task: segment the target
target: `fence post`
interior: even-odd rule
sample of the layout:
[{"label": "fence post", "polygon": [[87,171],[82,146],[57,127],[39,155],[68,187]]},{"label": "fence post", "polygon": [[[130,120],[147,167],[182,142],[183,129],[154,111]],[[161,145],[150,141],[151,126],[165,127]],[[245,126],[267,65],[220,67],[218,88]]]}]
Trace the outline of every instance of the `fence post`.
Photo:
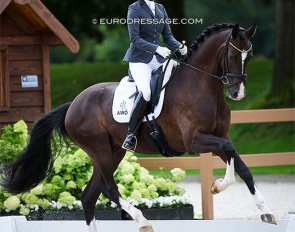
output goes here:
[{"label": "fence post", "polygon": [[213,199],[213,195],[211,194],[210,189],[213,179],[212,158],[212,153],[203,153],[201,154],[200,155],[200,170],[201,182],[202,202],[202,215],[203,219],[208,219],[212,220],[214,218]]}]

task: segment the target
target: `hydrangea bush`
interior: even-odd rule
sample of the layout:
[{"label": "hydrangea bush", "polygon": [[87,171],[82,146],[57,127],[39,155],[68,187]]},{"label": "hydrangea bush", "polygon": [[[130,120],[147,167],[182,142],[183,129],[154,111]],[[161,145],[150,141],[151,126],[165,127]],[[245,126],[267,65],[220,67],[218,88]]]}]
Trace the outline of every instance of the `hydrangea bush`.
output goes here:
[{"label": "hydrangea bush", "polygon": [[[60,146],[60,153],[54,164],[53,169],[50,175],[45,181],[28,192],[22,194],[14,195],[6,193],[0,191],[0,212],[13,213],[27,215],[33,211],[43,210],[58,211],[73,211],[82,210],[82,205],[79,199],[82,192],[92,175],[92,165],[90,160],[86,153],[74,145],[69,146]],[[132,152],[126,152],[126,155],[119,165],[114,175],[120,194],[133,205],[142,208],[178,207],[191,205],[191,199],[185,194],[185,190],[179,187],[178,183],[183,180],[185,176],[185,172],[178,168],[171,170],[169,174],[156,176],[150,174],[148,170],[140,166],[137,162],[137,158]],[[11,162],[19,152],[24,148],[29,137],[27,126],[22,120],[11,126],[5,126],[0,141],[0,153],[1,163]],[[118,208],[116,204],[110,201],[101,194],[96,205],[96,209],[107,209]]]}]

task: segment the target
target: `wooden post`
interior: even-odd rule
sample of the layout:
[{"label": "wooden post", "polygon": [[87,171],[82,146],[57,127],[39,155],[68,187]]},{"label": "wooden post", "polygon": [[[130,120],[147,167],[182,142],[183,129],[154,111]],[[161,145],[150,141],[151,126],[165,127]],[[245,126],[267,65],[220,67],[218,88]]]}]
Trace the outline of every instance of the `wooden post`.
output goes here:
[{"label": "wooden post", "polygon": [[47,45],[42,45],[42,49],[43,65],[43,82],[44,100],[44,110],[45,112],[49,112],[51,109],[51,102],[50,83],[50,55],[49,46]]},{"label": "wooden post", "polygon": [[214,217],[213,200],[213,196],[210,191],[210,188],[213,180],[212,159],[212,153],[202,153],[204,154],[200,154],[200,170],[201,182],[202,202],[202,215],[203,219],[208,219],[212,220]]}]

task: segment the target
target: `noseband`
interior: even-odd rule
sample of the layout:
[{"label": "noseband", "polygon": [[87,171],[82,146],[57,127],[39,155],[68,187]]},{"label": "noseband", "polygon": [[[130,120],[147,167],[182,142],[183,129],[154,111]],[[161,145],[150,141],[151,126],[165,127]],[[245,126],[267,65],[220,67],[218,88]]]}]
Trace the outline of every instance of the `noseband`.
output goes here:
[{"label": "noseband", "polygon": [[[241,83],[246,83],[247,79],[247,75],[242,72],[241,74],[230,73],[228,63],[228,48],[230,44],[234,49],[246,55],[245,58],[247,57],[247,53],[252,49],[252,45],[249,41],[250,47],[248,50],[242,50],[238,48],[233,44],[230,42],[230,38],[232,33],[232,29],[226,39],[226,44],[222,52],[223,54],[224,65],[223,68],[223,74],[221,77],[207,72],[203,70],[191,65],[174,58],[170,57],[169,59],[173,59],[179,63],[189,67],[196,70],[222,81],[223,84],[228,85],[229,83],[229,78],[233,78],[240,79],[240,81],[239,82],[232,85],[229,85],[228,88],[230,88]],[[173,50],[172,55],[176,55],[175,54],[178,49],[174,51]],[[243,62],[242,65],[243,67]]]}]

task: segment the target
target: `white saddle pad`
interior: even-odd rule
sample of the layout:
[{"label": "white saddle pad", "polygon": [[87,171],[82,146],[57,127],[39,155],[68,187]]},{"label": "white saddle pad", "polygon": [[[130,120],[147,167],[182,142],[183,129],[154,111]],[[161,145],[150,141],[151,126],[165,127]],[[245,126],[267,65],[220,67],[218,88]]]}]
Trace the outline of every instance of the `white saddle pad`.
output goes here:
[{"label": "white saddle pad", "polygon": [[[129,122],[130,116],[133,106],[135,99],[134,93],[136,92],[136,87],[135,82],[128,82],[128,75],[121,80],[121,81],[115,91],[112,109],[112,112],[114,120],[120,123],[125,123]],[[154,111],[154,115],[152,114],[148,115],[149,120],[152,120],[153,116],[156,118],[160,115],[163,105],[164,100],[165,88],[161,93],[158,105],[156,106]],[[178,64],[175,60],[170,60],[164,76],[163,85],[165,85],[169,79],[171,75],[172,68],[176,66]],[[167,60],[163,65],[163,69],[164,69],[166,65]],[[143,121],[146,121],[145,117]]]}]

